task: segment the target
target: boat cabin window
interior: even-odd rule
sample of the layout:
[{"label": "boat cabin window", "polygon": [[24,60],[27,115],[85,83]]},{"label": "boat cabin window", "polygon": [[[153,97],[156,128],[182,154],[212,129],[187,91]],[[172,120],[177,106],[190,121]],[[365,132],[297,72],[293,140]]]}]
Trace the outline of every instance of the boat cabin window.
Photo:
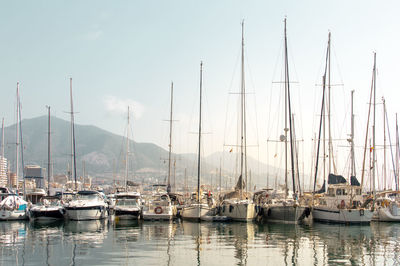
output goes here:
[{"label": "boat cabin window", "polygon": [[356,189],[356,195],[361,195],[361,189]]},{"label": "boat cabin window", "polygon": [[337,189],[336,190],[336,195],[347,195],[347,191],[348,190],[339,188]]},{"label": "boat cabin window", "polygon": [[334,188],[329,188],[328,191],[328,196],[334,196],[335,195],[334,190]]},{"label": "boat cabin window", "polygon": [[165,200],[163,201],[168,200],[168,196],[167,195],[162,195],[161,198],[160,196],[161,200]]}]

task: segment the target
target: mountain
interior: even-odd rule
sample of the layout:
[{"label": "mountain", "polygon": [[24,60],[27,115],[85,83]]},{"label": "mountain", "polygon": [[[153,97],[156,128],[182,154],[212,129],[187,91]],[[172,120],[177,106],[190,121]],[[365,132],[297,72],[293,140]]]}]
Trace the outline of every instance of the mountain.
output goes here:
[{"label": "mountain", "polygon": [[[124,147],[124,137],[106,131],[94,126],[82,125],[75,124],[76,148],[77,175],[82,175],[83,161],[85,162],[85,170],[92,175],[100,175],[112,177],[113,169],[120,170],[125,163],[125,152],[122,148]],[[35,164],[47,168],[47,146],[48,116],[43,116],[35,118],[22,120],[22,126],[24,153],[24,165]],[[51,144],[53,167],[53,174],[66,173],[71,160],[70,122],[55,117],[51,117]],[[168,153],[163,149],[155,144],[147,143],[138,143],[132,141],[133,158],[131,168],[137,170],[145,168],[154,170],[159,168],[160,164],[160,158],[165,158]],[[15,160],[15,124],[5,128],[5,156],[13,164]],[[14,172],[14,167],[12,164],[11,168]]]},{"label": "mountain", "polygon": [[[116,180],[122,180],[125,168],[125,138],[94,126],[75,124],[76,148],[77,175],[81,177],[84,163],[86,171],[89,175],[111,181],[116,173]],[[139,143],[131,141],[131,156],[130,168],[135,174],[133,180],[151,183],[159,182],[164,183],[166,179],[168,166],[168,152],[162,148],[152,143]],[[37,118],[23,119],[22,124],[24,155],[24,165],[35,164],[47,168],[47,146],[48,116],[42,116]],[[53,174],[67,174],[71,159],[70,122],[56,117],[51,117],[51,142],[53,169]],[[226,152],[225,153],[217,152],[202,159],[202,183],[212,184],[216,187],[219,182],[219,176],[220,158],[222,158],[222,183],[224,187],[231,187],[235,185],[238,175],[235,170],[237,163],[235,154]],[[190,187],[197,185],[197,154],[173,154],[171,183],[181,187],[186,182]],[[257,187],[265,187],[268,183],[271,188],[276,183],[282,183],[283,171],[260,162],[254,158],[248,157],[248,168],[251,172],[251,185],[257,184]],[[14,171],[15,153],[15,124],[5,128],[5,157],[9,159],[11,171]],[[268,176],[267,172],[272,173]]]}]

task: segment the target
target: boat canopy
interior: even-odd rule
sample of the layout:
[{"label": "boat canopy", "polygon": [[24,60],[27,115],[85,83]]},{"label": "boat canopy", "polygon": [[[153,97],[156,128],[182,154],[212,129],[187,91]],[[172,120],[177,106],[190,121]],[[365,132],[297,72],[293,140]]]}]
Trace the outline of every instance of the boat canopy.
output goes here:
[{"label": "boat canopy", "polygon": [[85,191],[80,191],[76,194],[82,195],[86,195],[101,194],[97,191],[83,190]]},{"label": "boat canopy", "polygon": [[[328,184],[340,184],[347,183],[346,179],[343,176],[339,175],[329,174],[328,179]],[[360,186],[360,184],[356,177],[355,176],[351,176],[350,182],[352,186]]]}]

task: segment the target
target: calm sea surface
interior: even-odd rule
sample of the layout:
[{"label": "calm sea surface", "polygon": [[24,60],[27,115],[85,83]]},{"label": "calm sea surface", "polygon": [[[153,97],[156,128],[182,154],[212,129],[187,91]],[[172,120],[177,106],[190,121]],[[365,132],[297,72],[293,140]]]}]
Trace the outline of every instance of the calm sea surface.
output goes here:
[{"label": "calm sea surface", "polygon": [[382,223],[373,223],[368,226],[346,226],[315,223],[309,226],[296,225],[244,223],[195,223],[177,220],[172,222],[116,222],[109,220],[91,221],[46,223],[18,222],[0,222],[0,265],[167,265],[313,265],[400,265],[400,224]]}]

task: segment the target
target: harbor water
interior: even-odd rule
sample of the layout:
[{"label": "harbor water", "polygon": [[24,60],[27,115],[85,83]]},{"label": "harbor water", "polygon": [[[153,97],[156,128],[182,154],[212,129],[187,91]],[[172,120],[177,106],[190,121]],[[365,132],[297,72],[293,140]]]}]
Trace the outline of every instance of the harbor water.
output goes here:
[{"label": "harbor water", "polygon": [[108,219],[97,221],[66,221],[41,223],[25,221],[21,222],[0,222],[0,265],[169,265],[340,265],[400,265],[400,224],[390,223],[371,223],[371,225],[354,226],[323,224],[315,223],[310,225],[269,224],[247,223],[212,223],[206,222],[198,223],[176,220],[169,222],[116,221]]}]

